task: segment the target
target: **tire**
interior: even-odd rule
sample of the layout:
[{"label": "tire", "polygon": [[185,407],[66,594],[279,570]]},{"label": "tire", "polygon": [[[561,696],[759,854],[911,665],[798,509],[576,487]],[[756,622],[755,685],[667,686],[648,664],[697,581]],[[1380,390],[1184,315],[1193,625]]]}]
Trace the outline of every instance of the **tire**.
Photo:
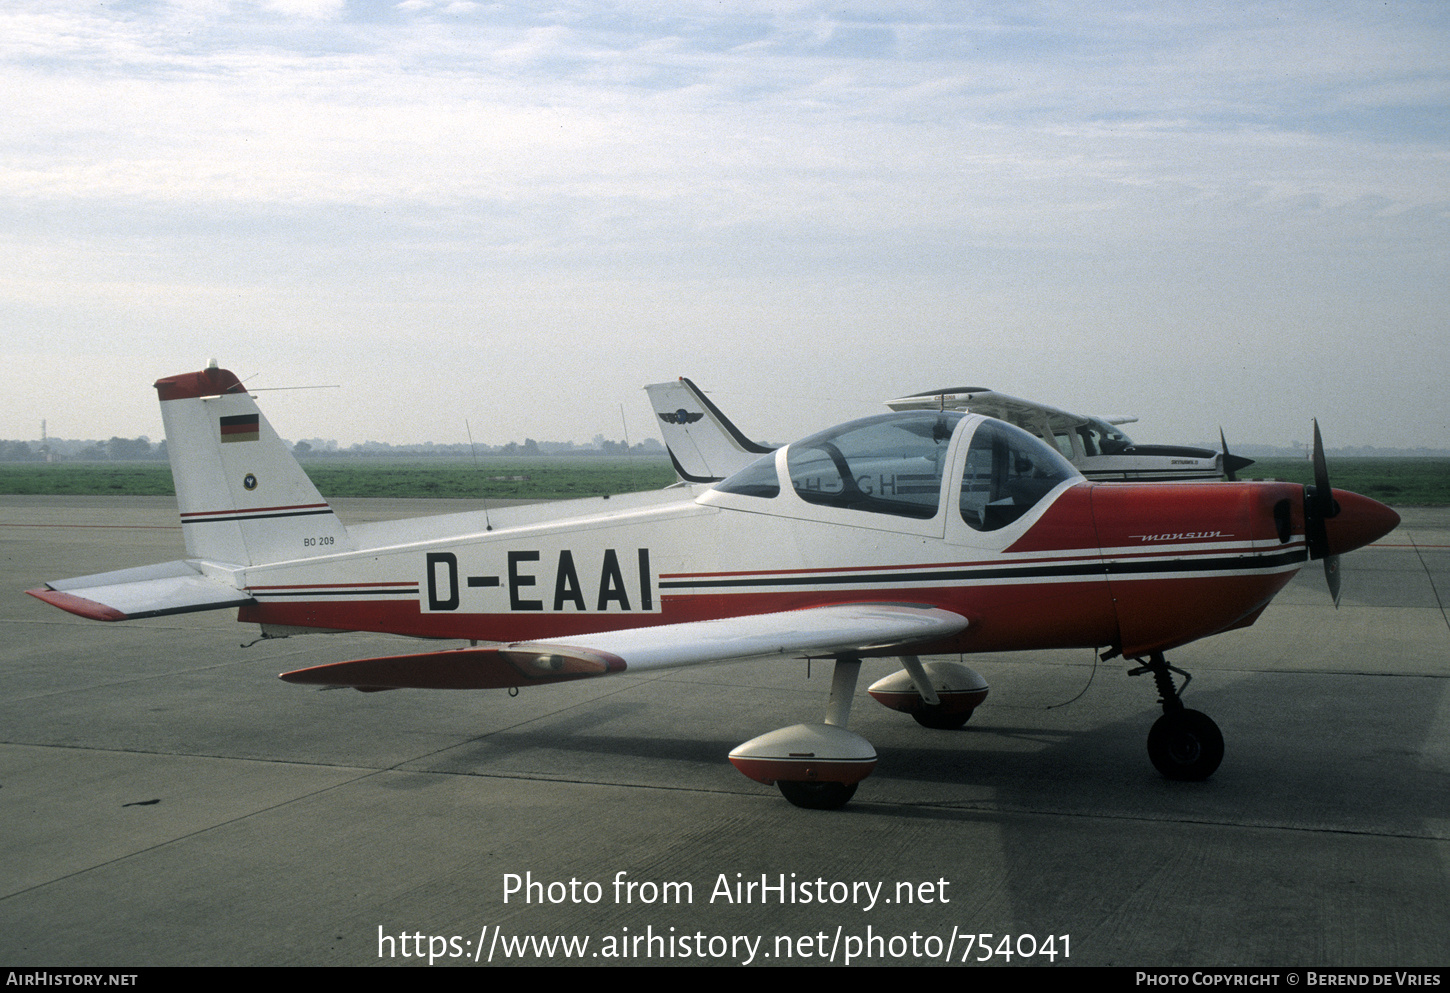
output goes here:
[{"label": "tire", "polygon": [[855,794],[858,784],[852,783],[791,781],[779,780],[776,785],[786,799],[795,806],[807,809],[826,810],[834,810],[843,807]]},{"label": "tire", "polygon": [[1223,737],[1217,725],[1204,713],[1186,709],[1166,713],[1155,722],[1148,736],[1147,747],[1151,761],[1161,774],[1170,780],[1195,781],[1207,779],[1220,765],[1224,752]]},{"label": "tire", "polygon": [[923,707],[912,712],[912,716],[918,724],[926,728],[937,730],[954,730],[959,729],[967,724],[974,711],[956,712],[948,711],[940,705]]}]

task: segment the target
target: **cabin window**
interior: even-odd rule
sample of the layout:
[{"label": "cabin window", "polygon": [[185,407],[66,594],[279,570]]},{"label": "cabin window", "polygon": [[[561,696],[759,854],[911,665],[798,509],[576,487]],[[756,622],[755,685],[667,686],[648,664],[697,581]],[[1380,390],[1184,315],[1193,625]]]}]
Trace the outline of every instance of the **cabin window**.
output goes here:
[{"label": "cabin window", "polygon": [[725,492],[767,498],[773,498],[779,494],[780,488],[775,466],[775,453],[771,452],[735,473],[717,485],[715,489]]},{"label": "cabin window", "polygon": [[963,415],[953,412],[922,412],[881,415],[848,423],[792,444],[787,453],[787,468],[793,488],[800,499],[813,504],[923,520],[936,516],[940,507],[944,463],[952,432]]},{"label": "cabin window", "polygon": [[962,480],[960,509],[963,520],[977,531],[993,531],[1012,523],[1026,513],[1061,482],[1081,475],[1059,453],[1027,432],[1001,421],[986,418],[976,429],[968,449]]},{"label": "cabin window", "polygon": [[1065,458],[1072,459],[1074,455],[1072,439],[1071,434],[1064,431],[1054,431],[1051,436],[1053,441],[1056,445],[1058,450]]}]

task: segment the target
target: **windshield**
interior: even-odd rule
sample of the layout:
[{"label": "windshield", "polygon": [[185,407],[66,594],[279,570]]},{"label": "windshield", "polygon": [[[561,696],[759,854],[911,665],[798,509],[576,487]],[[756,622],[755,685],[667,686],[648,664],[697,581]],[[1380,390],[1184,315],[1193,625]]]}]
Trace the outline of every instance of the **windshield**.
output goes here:
[{"label": "windshield", "polygon": [[1016,521],[1063,481],[1081,477],[1075,468],[1056,451],[1032,435],[1003,421],[987,418],[977,428],[968,449],[962,481],[960,509],[963,520],[977,531],[993,531]]},{"label": "windshield", "polygon": [[718,484],[715,488],[720,491],[764,498],[772,498],[779,495],[780,489],[775,467],[776,453],[771,452],[742,469]]}]

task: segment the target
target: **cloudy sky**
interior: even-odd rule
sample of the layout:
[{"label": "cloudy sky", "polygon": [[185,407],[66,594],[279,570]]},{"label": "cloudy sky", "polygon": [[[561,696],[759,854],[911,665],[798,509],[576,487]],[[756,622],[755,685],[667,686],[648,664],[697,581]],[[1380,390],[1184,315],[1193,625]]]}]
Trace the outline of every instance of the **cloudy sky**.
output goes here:
[{"label": "cloudy sky", "polygon": [[72,437],[162,436],[151,381],[218,360],[250,383],[283,436],[396,442],[481,440],[618,438],[623,406],[632,441],[653,432],[643,384],[689,375],[751,434],[780,441],[871,411],[886,397],[947,385],[983,385],[1080,411],[1137,413],[1140,441],[1193,441],[1292,442],[1317,414],[1330,444],[1447,445],[1450,425],[1450,7],[1441,2],[1158,3],[557,0],[549,5],[421,0],[6,0],[0,25],[0,438]]}]

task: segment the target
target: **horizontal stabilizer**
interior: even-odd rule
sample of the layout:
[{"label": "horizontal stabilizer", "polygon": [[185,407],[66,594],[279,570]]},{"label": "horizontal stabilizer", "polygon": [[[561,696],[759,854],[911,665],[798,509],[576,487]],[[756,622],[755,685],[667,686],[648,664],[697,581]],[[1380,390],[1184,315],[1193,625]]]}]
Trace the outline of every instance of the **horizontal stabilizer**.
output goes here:
[{"label": "horizontal stabilizer", "polygon": [[116,621],[237,606],[252,599],[246,592],[206,577],[196,568],[183,560],[51,582],[43,588],[26,591],[31,595],[69,612],[94,620]]},{"label": "horizontal stabilizer", "polygon": [[341,662],[281,674],[289,682],[377,689],[400,688],[466,689],[501,688],[585,678],[626,671],[638,671],[767,657],[817,657],[881,651],[952,636],[967,627],[966,619],[952,612],[920,605],[862,603],[599,633],[569,638],[566,643],[524,642],[499,647],[463,649]]}]

